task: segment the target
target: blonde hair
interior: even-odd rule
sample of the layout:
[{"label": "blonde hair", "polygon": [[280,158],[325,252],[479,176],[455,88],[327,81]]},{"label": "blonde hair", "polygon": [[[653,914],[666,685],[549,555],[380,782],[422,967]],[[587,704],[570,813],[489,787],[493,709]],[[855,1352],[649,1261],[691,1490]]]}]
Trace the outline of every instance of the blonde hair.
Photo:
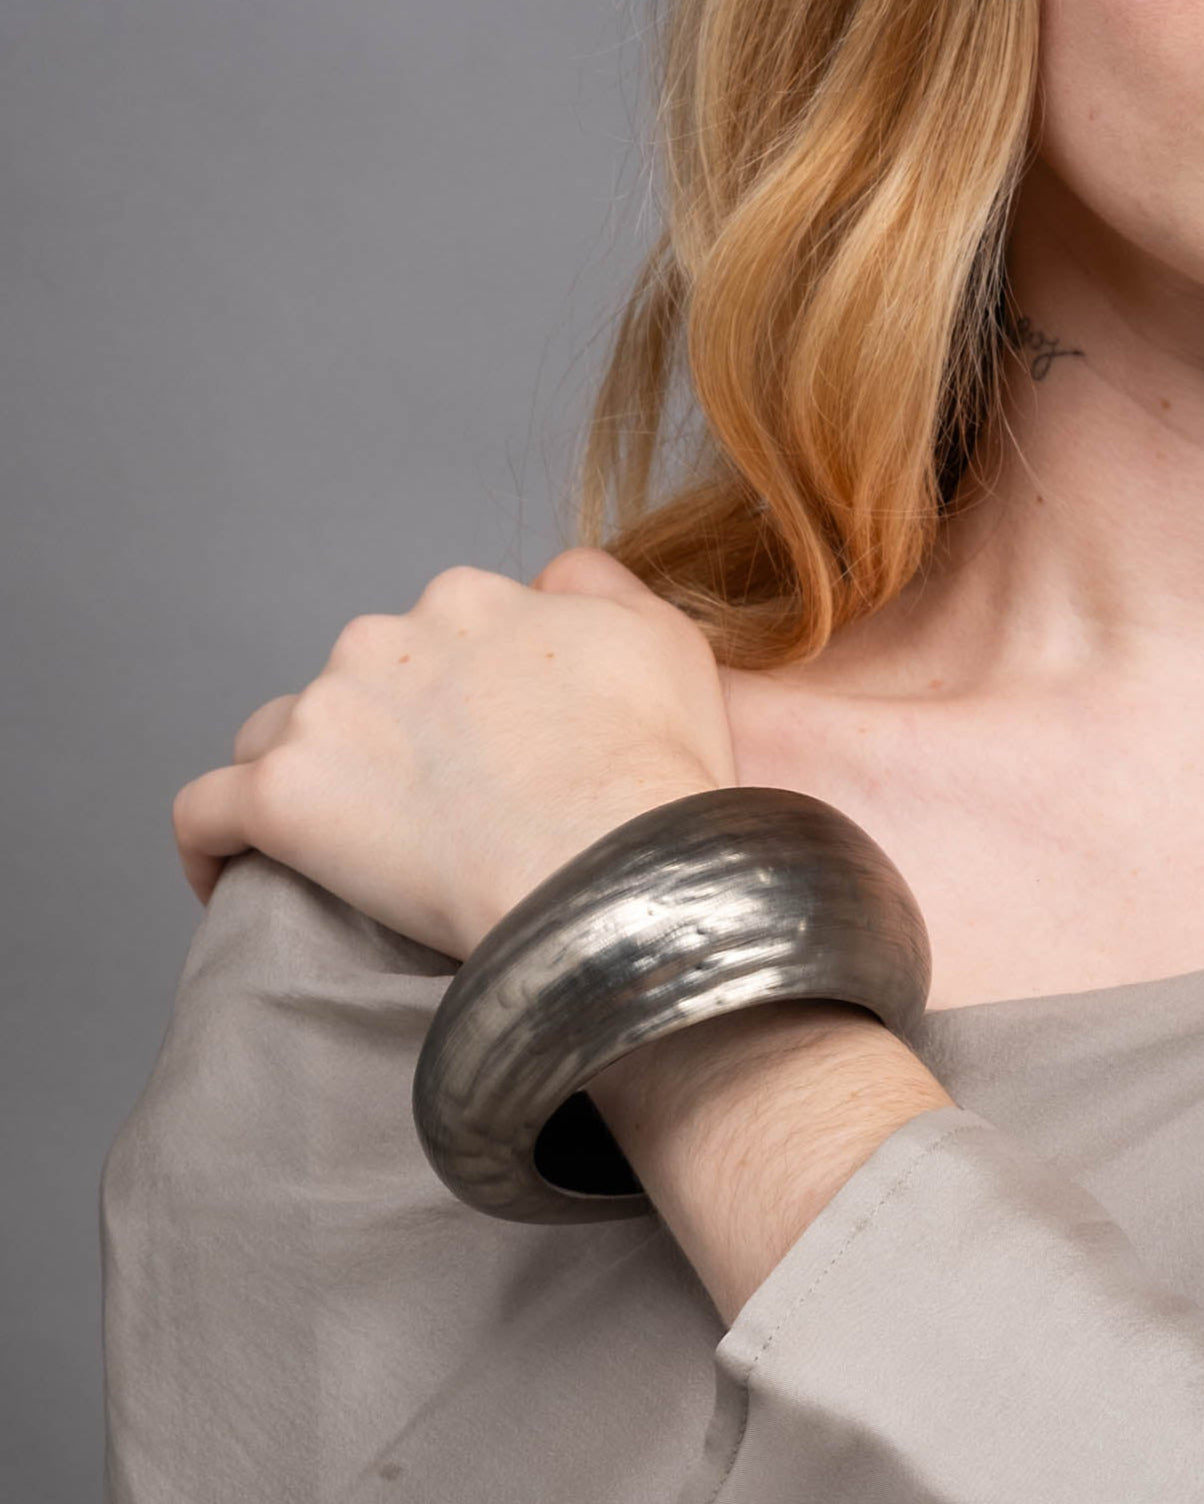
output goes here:
[{"label": "blonde hair", "polygon": [[[1010,206],[1025,168],[1037,73],[1038,0],[673,0],[667,20],[654,24],[657,89],[656,145],[665,180],[663,225],[620,314],[585,435],[575,495],[577,542],[603,548],[701,624],[721,664],[766,669],[816,656],[841,624],[874,611],[898,593],[929,555],[982,425],[998,404],[1000,365],[1011,330],[1004,257]],[[667,410],[684,373],[688,411],[704,421],[688,452],[686,477],[654,503],[656,467],[675,451]]]}]

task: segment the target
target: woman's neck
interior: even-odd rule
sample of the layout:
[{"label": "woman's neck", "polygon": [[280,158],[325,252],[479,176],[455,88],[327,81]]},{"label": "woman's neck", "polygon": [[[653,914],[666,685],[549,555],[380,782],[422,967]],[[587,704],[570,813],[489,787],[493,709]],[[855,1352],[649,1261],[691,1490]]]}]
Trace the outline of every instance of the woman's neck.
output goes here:
[{"label": "woman's neck", "polygon": [[1012,287],[1024,320],[1024,359],[1006,362],[1004,425],[984,435],[935,558],[896,600],[868,620],[847,626],[805,671],[812,687],[839,695],[986,697],[1055,693],[1120,699],[1198,682],[1204,646],[1204,283],[1135,249],[1082,204],[1040,161],[1026,177],[1014,214],[1008,258]]}]

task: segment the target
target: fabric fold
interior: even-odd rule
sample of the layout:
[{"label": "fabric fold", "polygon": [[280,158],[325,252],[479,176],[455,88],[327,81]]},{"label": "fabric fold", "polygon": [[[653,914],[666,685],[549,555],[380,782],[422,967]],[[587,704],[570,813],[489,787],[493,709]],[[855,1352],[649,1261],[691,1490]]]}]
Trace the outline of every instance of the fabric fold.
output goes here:
[{"label": "fabric fold", "polygon": [[925,1015],[915,1048],[961,1106],[924,1113],[899,1128],[838,1192],[726,1327],[659,1217],[549,1227],[502,1222],[465,1207],[441,1184],[417,1143],[410,1096],[417,1051],[458,962],[381,926],[290,869],[252,850],[228,861],[188,953],[152,1073],[105,1156],[99,1199],[105,1377],[104,1504],[633,1504],[679,1499],[684,1503],[1012,1504],[1182,1504],[1204,1497],[1201,1295],[1204,1279],[1204,973],[1143,986]]},{"label": "fabric fold", "polygon": [[1130,1240],[1095,1197],[1020,1140],[961,1105],[921,1113],[896,1131],[837,1193],[746,1302],[716,1350],[717,1402],[699,1466],[681,1495],[680,1504],[785,1504],[812,1497],[833,1504],[897,1504],[910,1500],[965,1504],[1012,1504],[1022,1499],[1051,1504],[1182,1504],[1204,1497],[1204,1308],[1160,1284],[1144,1266]]}]

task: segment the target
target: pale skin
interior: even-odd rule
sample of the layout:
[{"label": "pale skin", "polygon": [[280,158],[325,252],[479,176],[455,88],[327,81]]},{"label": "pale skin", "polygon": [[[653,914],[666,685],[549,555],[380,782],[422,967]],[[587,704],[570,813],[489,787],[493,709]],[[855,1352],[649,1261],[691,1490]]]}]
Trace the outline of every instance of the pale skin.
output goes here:
[{"label": "pale skin", "polygon": [[[1008,371],[1007,432],[988,433],[981,453],[997,457],[930,568],[879,614],[845,629],[815,661],[766,674],[720,670],[695,627],[602,553],[576,548],[556,557],[529,586],[467,567],[438,575],[408,613],[356,618],[313,683],[261,706],[237,732],[231,765],[196,778],[179,793],[172,814],[188,880],[206,902],[227,855],[255,845],[401,931],[462,959],[503,912],[575,852],[640,810],[701,789],[740,784],[794,788],[829,800],[869,831],[907,877],[928,923],[934,962],[929,1010],[1093,989],[1204,969],[1204,756],[1204,77],[1204,12],[1194,0],[1048,0],[1041,46],[1046,112],[1040,155],[1021,188],[1008,255],[1017,300],[1028,322],[1025,356]],[[588,1090],[726,1323],[874,1149],[906,1121],[954,1101],[911,1050],[862,1009],[768,1006],[703,1024],[633,1053],[596,1078]]]}]

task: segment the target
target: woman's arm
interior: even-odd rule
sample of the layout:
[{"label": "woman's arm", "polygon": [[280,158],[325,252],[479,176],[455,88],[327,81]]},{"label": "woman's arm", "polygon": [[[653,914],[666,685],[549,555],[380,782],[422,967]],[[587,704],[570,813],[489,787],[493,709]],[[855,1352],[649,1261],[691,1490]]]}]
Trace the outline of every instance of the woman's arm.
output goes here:
[{"label": "woman's arm", "polygon": [[1019,1139],[952,1101],[910,1050],[868,1015],[833,1008],[826,1026],[775,1008],[739,1015],[707,1056],[703,1025],[659,1041],[598,1078],[598,1107],[731,1328],[716,1349],[717,1394],[703,1454],[677,1504],[793,1504],[812,1497],[827,1504],[957,1504],[1187,1504],[1204,1496],[1204,1308],[1160,1285],[1142,1264],[1128,1238],[1093,1196]]},{"label": "woman's arm", "polygon": [[[413,1062],[455,963],[377,924],[291,870],[251,851],[229,864],[194,941],[155,1070],[107,1155],[101,1188],[106,1398],[106,1504],[329,1504],[341,1498],[424,1498],[448,1476],[441,1448],[458,1434],[457,1396],[496,1427],[463,1440],[482,1471],[437,1497],[493,1499],[530,1483],[524,1427],[499,1424],[521,1358],[507,1334],[539,1329],[541,1381],[530,1424],[579,1413],[596,1462],[575,1497],[646,1504],[649,1468],[690,1482],[680,1504],[823,1500],[825,1504],[980,1504],[1189,1501],[1204,1473],[1204,1326],[1198,1306],[1159,1287],[1102,1205],[1023,1142],[960,1106],[917,1112],[880,1143],[784,1250],[713,1347],[704,1305],[644,1221],[541,1230],[484,1218],[449,1195],[417,1151],[409,1092]],[[714,1195],[703,1173],[687,1206],[704,1236],[724,1225],[758,1251],[752,1231]],[[681,1396],[713,1353],[717,1386],[709,1429],[694,1447]],[[727,1151],[732,1165],[769,1165],[756,1136],[780,1098],[762,1096]],[[566,1347],[592,1380],[578,1395],[553,1376],[574,1371]],[[648,1423],[630,1458],[612,1444]],[[477,1411],[464,1396],[465,1376],[477,1386]],[[817,1163],[811,1153],[796,1156],[807,1178]]]},{"label": "woman's arm", "polygon": [[[325,1504],[373,1495],[374,1457],[388,1459],[397,1431],[471,1355],[456,1324],[444,1322],[438,1344],[429,1331],[439,1306],[473,1310],[473,1290],[500,1256],[496,1240],[446,1256],[459,1219],[473,1219],[418,1162],[409,1090],[413,1061],[455,965],[449,958],[378,925],[291,870],[252,850],[228,862],[192,942],[154,1069],[106,1154],[100,1185],[105,1399],[104,1504]],[[403,1483],[384,1490],[380,1497],[404,1498]]]},{"label": "woman's arm", "polygon": [[[842,1059],[837,1099],[817,1111],[832,1082],[818,1069],[831,1042],[804,1048],[797,1034],[772,1092],[746,1070],[690,1094],[673,1095],[647,1152],[627,1139],[733,1323],[717,1349],[719,1394],[693,1498],[951,1504],[1191,1500],[1204,1473],[1204,1318],[1198,1305],[1158,1286],[1097,1200],[1015,1137],[940,1097],[931,1079],[878,1034],[871,1071],[857,1049]],[[112,1504],[173,1497],[202,1498],[323,1499],[325,1482],[361,1465],[386,1425],[381,1400],[413,1384],[403,1308],[382,1338],[377,1320],[398,1247],[397,1148],[413,1141],[397,1046],[424,1028],[422,977],[398,979],[367,929],[351,955],[333,930],[313,948],[326,911],[241,915],[227,887],[220,934],[191,956],[184,995],[151,1082],[106,1164],[103,1203]],[[501,913],[604,830],[672,796],[735,783],[721,677],[698,630],[594,551],[558,555],[539,590],[472,570],[449,571],[405,618],[362,617],[284,721],[236,749],[237,766],[203,775],[177,810],[188,851],[267,850],[412,942],[416,961],[439,934],[464,957]],[[430,1260],[431,1306],[464,1304]],[[438,1202],[444,1224],[467,1210]],[[894,1083],[883,1121],[884,1071]]]},{"label": "woman's arm", "polygon": [[917,1114],[957,1104],[908,1046],[865,1009],[842,1005],[774,1004],[713,1018],[646,1045],[601,1072],[587,1088],[641,1183],[701,1279],[726,1324],[833,1195],[888,1136]]}]

